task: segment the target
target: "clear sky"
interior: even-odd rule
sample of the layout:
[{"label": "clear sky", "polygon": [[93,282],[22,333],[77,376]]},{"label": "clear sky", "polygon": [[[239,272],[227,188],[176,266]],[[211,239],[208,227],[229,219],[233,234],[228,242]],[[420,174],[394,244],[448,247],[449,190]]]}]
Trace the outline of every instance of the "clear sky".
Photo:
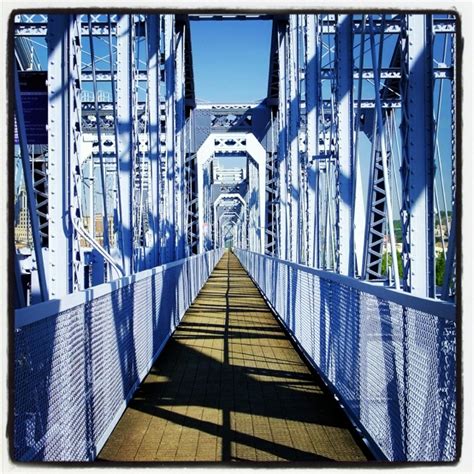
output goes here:
[{"label": "clear sky", "polygon": [[191,21],[191,33],[196,97],[198,101],[211,102],[253,102],[266,97],[268,80],[271,33],[272,26],[271,21],[262,21],[258,20],[246,21],[224,20],[226,21]]}]

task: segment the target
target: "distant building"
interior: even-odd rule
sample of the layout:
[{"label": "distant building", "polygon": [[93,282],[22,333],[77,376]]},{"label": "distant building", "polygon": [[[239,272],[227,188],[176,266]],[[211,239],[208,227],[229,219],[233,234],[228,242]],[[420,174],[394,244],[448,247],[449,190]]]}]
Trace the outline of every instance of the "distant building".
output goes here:
[{"label": "distant building", "polygon": [[14,236],[17,247],[32,247],[32,234],[27,202],[27,197],[26,190],[23,186],[20,191],[19,198],[19,205],[20,209],[14,231]]},{"label": "distant building", "polygon": [[[103,237],[103,218],[102,214],[96,214],[94,222],[94,233],[95,239],[100,245],[104,246]],[[115,237],[113,217],[109,215],[108,220],[108,226],[109,242],[111,246],[115,246]],[[91,223],[90,216],[83,216],[82,220],[84,228],[86,229],[89,234],[92,234],[92,228]],[[89,243],[81,237],[81,247],[89,247]]]},{"label": "distant building", "polygon": [[[26,189],[23,186],[20,190],[18,201],[19,210],[14,230],[14,235],[16,246],[17,248],[28,247],[32,247],[33,243],[33,239],[27,201]],[[101,246],[103,244],[103,219],[102,214],[95,214],[95,238]],[[113,217],[109,216],[108,220],[109,240],[111,246],[115,246],[115,237]],[[90,233],[92,233],[90,218],[89,216],[83,216],[82,223],[85,229]],[[81,237],[80,242],[81,247],[89,247],[89,243]]]}]

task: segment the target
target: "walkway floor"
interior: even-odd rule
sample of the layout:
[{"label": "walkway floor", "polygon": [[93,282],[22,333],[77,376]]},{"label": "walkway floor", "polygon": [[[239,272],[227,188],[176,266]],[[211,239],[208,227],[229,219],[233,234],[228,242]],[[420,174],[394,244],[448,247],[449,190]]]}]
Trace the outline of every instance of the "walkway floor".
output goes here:
[{"label": "walkway floor", "polygon": [[258,291],[234,255],[226,252],[134,397],[99,455],[98,460],[121,461],[280,461],[284,460],[301,461],[362,461],[366,458],[348,429],[348,422],[334,400],[326,394],[294,348]]}]

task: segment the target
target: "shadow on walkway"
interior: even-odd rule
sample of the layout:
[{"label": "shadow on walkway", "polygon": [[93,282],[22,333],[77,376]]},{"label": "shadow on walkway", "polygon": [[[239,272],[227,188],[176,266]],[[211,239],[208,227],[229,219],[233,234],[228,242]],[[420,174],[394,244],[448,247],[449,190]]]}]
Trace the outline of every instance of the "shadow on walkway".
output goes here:
[{"label": "shadow on walkway", "polygon": [[295,350],[258,291],[233,254],[226,253],[139,389],[97,459],[113,461],[173,461],[177,462],[248,461],[365,461],[366,457],[352,437],[347,420],[333,399],[326,394]]}]

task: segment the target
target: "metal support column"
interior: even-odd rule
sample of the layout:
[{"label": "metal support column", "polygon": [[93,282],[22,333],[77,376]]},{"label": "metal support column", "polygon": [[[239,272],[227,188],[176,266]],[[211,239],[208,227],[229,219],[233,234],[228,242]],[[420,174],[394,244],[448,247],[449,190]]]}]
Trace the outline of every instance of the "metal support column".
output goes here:
[{"label": "metal support column", "polygon": [[134,103],[132,96],[135,92],[132,86],[134,60],[133,47],[133,24],[131,15],[120,15],[117,24],[117,104],[118,140],[119,168],[119,182],[122,199],[121,203],[122,207],[121,214],[122,221],[119,226],[123,237],[123,259],[125,263],[124,270],[125,274],[133,274],[133,237],[134,226],[133,211],[134,191],[133,166],[135,151],[134,137],[132,124],[133,118],[132,104]]},{"label": "metal support column", "polygon": [[432,104],[433,100],[432,49],[432,16],[416,14],[406,16],[405,73],[402,86],[404,113],[403,121],[404,139],[402,172],[403,180],[403,256],[404,270],[403,275],[405,290],[419,296],[434,297],[435,276],[434,265],[434,223],[433,200],[434,160],[433,135],[434,128]]},{"label": "metal support column", "polygon": [[79,209],[70,207],[77,196],[70,194],[75,192],[74,175],[78,173],[78,149],[76,145],[77,109],[81,105],[78,95],[78,77],[71,75],[76,65],[81,63],[74,42],[77,38],[74,32],[75,15],[48,15],[47,43],[48,47],[48,160],[49,241],[48,262],[49,298],[59,298],[79,288],[80,284],[78,275],[80,258],[78,244],[79,238],[72,225],[71,218],[80,218]]},{"label": "metal support column", "polygon": [[151,229],[153,233],[152,238],[153,251],[152,252],[153,266],[158,265],[160,248],[159,231],[160,207],[159,205],[161,156],[160,145],[160,96],[159,92],[160,80],[160,19],[159,15],[147,15],[147,21],[148,43],[148,81],[149,135],[149,159],[151,171],[150,189],[151,195]]},{"label": "metal support column", "polygon": [[307,15],[306,46],[306,53],[305,57],[306,65],[306,72],[305,76],[306,84],[307,142],[308,164],[308,211],[309,219],[308,246],[309,250],[308,261],[308,265],[318,268],[320,267],[319,251],[319,173],[318,150],[319,125],[318,110],[320,91],[320,80],[319,76],[320,66],[318,63],[320,43],[318,32],[318,17],[315,15]]},{"label": "metal support column", "polygon": [[[36,211],[36,200],[34,194],[34,189],[27,139],[19,81],[17,69],[15,68],[14,86],[15,90],[15,111],[22,164],[24,180],[27,197],[27,201],[33,238],[34,249],[37,268],[41,299],[43,301],[48,300],[49,296],[45,265],[41,243],[39,217]],[[15,266],[15,273],[18,281],[17,290],[23,295],[22,291],[20,273],[20,266],[17,262],[18,257],[16,253],[15,258],[16,268]],[[24,302],[20,297],[20,302]]]},{"label": "metal support column", "polygon": [[299,121],[300,121],[299,112],[300,93],[299,88],[299,69],[298,46],[298,21],[299,19],[297,15],[291,15],[289,23],[289,61],[288,65],[289,95],[289,135],[288,139],[289,143],[289,163],[290,179],[288,196],[289,210],[289,221],[291,224],[288,229],[289,245],[289,252],[288,259],[296,263],[300,263],[301,255],[301,240],[300,235],[302,224],[300,209],[300,175],[301,175],[298,137]]},{"label": "metal support column", "polygon": [[185,176],[184,168],[185,164],[185,125],[184,88],[185,82],[184,51],[186,28],[183,23],[176,23],[176,41],[175,50],[176,62],[174,96],[176,120],[176,139],[175,162],[175,175],[176,209],[175,213],[176,231],[175,239],[176,255],[176,259],[184,258],[186,253],[186,239],[185,235],[186,229],[185,216],[185,211],[186,207],[185,202],[186,197],[184,180]]},{"label": "metal support column", "polygon": [[279,73],[279,97],[278,120],[278,129],[279,133],[278,140],[278,160],[279,198],[280,207],[279,218],[278,257],[285,260],[288,259],[288,252],[287,243],[288,239],[287,208],[287,161],[288,157],[287,140],[287,47],[288,40],[287,27],[287,22],[282,21],[278,23],[278,51]]},{"label": "metal support column", "polygon": [[352,15],[339,15],[337,23],[336,44],[337,108],[337,125],[336,192],[337,199],[336,206],[336,269],[339,273],[350,276],[354,275],[354,243],[352,217],[353,175],[353,124],[352,101],[352,78],[353,74],[352,53],[353,49],[352,38]]},{"label": "metal support column", "polygon": [[175,220],[176,212],[175,185],[176,174],[174,165],[175,157],[175,134],[176,130],[175,101],[175,20],[173,15],[165,15],[164,20],[165,25],[164,38],[166,98],[165,106],[166,114],[166,136],[165,140],[166,146],[164,194],[163,225],[164,237],[164,250],[161,264],[175,260],[176,224]]}]

